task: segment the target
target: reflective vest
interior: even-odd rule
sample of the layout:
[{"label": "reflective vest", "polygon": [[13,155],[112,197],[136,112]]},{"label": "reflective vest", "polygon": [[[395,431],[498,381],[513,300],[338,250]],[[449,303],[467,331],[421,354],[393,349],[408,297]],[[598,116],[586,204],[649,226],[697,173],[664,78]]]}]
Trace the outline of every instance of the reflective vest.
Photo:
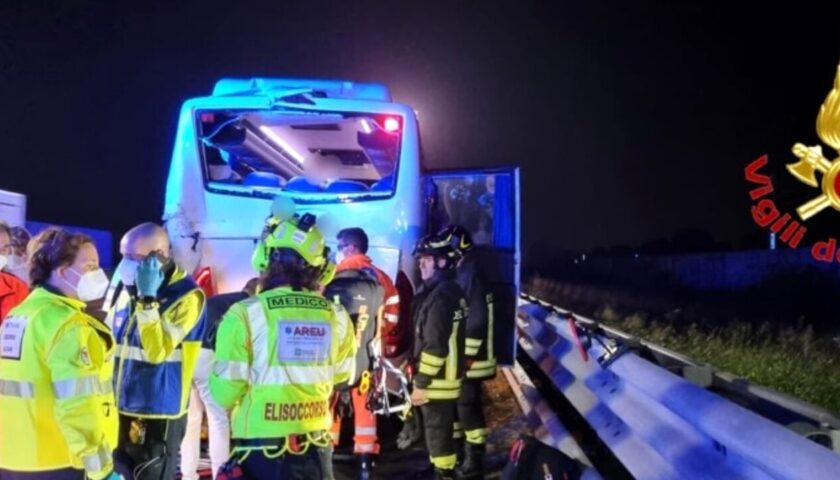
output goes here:
[{"label": "reflective vest", "polygon": [[129,295],[124,287],[107,315],[106,322],[113,330],[118,343],[116,353],[115,386],[117,404],[120,413],[136,417],[149,418],[178,418],[186,413],[192,380],[202,343],[205,325],[205,295],[184,271],[177,267],[166,286],[159,288],[157,306],[147,310]]},{"label": "reflective vest", "polygon": [[474,257],[468,256],[457,269],[457,282],[465,293],[469,308],[466,325],[465,351],[468,366],[465,377],[472,380],[482,380],[495,377],[496,373],[497,362],[494,352],[494,308],[493,295],[487,288],[478,270]]},{"label": "reflective vest", "polygon": [[213,397],[223,408],[232,409],[232,437],[242,439],[280,438],[295,434],[305,434],[331,428],[332,417],[329,403],[335,384],[348,381],[354,370],[355,358],[354,332],[349,317],[342,307],[328,301],[318,293],[309,291],[294,291],[286,286],[266,291],[234,305],[223,318],[217,333],[214,365],[210,380],[210,387]]},{"label": "reflective vest", "polygon": [[483,380],[495,377],[497,366],[497,360],[494,353],[494,305],[492,293],[486,292],[483,296],[487,311],[487,318],[486,331],[473,335],[468,333],[465,341],[466,351],[469,361],[469,366],[465,374],[466,378],[473,380]]},{"label": "reflective vest", "polygon": [[117,442],[118,422],[112,387],[114,340],[107,328],[95,319],[84,313],[85,303],[49,291],[44,288],[36,288],[23,303],[11,311],[0,330],[0,468],[21,472],[31,472],[69,468],[84,468],[90,478],[101,479],[112,470],[111,453]]}]

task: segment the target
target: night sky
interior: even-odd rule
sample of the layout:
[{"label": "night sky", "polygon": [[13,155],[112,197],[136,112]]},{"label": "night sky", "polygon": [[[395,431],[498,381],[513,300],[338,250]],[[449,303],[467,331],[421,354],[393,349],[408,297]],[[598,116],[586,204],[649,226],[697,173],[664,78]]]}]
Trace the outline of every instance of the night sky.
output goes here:
[{"label": "night sky", "polygon": [[[28,194],[30,219],[111,229],[117,235],[138,221],[159,220],[178,111],[185,99],[209,94],[216,79],[226,76],[324,77],[386,83],[396,99],[419,110],[427,165],[433,168],[514,164],[522,166],[524,245],[544,249],[583,249],[621,244],[634,245],[687,228],[701,229],[736,248],[745,236],[759,231],[752,221],[743,170],[750,161],[768,152],[781,206],[791,210],[818,193],[787,176],[782,165],[792,160],[792,143],[816,144],[815,118],[832,84],[840,55],[840,13],[798,2],[785,9],[734,7],[724,4],[676,2],[668,7],[621,2],[513,2],[497,7],[488,2],[198,2],[101,2],[6,0],[0,3],[0,188]],[[840,212],[827,211],[808,224],[815,233],[840,236]]]}]

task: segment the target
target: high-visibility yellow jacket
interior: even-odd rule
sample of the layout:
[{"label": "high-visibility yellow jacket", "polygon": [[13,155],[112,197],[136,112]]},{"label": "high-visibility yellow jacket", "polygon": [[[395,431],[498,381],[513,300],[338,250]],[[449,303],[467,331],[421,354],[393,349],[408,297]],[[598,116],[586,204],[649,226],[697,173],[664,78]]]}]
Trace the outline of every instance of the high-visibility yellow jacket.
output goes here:
[{"label": "high-visibility yellow jacket", "polygon": [[159,289],[156,302],[146,305],[132,298],[123,287],[106,316],[106,322],[113,330],[118,343],[116,351],[116,397],[119,413],[142,418],[179,418],[186,413],[193,376],[201,348],[205,325],[205,297],[203,292],[183,269],[177,268],[168,277],[166,284]]},{"label": "high-visibility yellow jacket", "polygon": [[218,403],[226,409],[232,409],[232,437],[243,439],[280,438],[295,434],[304,434],[330,428],[332,420],[329,402],[335,384],[348,381],[354,370],[356,347],[354,333],[349,317],[343,308],[328,301],[318,293],[309,291],[294,291],[290,288],[282,287],[266,291],[234,305],[223,318],[217,333],[214,364],[210,380],[211,393]]},{"label": "high-visibility yellow jacket", "polygon": [[109,330],[97,320],[83,312],[86,304],[40,287],[35,289],[19,306],[12,310],[0,329],[0,468],[21,472],[33,472],[69,468],[84,468],[89,478],[100,479],[108,475],[113,469],[111,454],[117,442],[118,423],[112,387],[114,340]]}]

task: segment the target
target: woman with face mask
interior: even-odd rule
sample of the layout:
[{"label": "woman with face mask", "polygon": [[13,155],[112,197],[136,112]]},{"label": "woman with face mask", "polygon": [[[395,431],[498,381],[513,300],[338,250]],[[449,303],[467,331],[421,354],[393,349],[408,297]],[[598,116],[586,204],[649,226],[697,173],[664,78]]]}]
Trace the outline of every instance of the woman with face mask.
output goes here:
[{"label": "woman with face mask", "polygon": [[31,238],[30,234],[24,227],[16,226],[9,229],[11,240],[11,253],[8,257],[8,261],[6,267],[6,271],[14,275],[29,285],[29,277],[27,261],[28,257],[26,252],[27,246]]},{"label": "woman with face mask", "polygon": [[19,258],[16,251],[12,229],[4,222],[0,221],[0,325],[11,309],[16,306],[25,299],[29,292],[28,284],[21,278],[17,272]]},{"label": "woman with face mask", "polygon": [[22,303],[11,311],[0,329],[0,477],[4,480],[53,480],[116,479],[120,477],[113,471],[112,452],[117,440],[117,415],[112,387],[114,340],[108,328],[85,312],[86,303],[102,298],[108,285],[108,279],[100,267],[97,250],[89,237],[50,227],[32,240],[30,274],[33,291]]}]

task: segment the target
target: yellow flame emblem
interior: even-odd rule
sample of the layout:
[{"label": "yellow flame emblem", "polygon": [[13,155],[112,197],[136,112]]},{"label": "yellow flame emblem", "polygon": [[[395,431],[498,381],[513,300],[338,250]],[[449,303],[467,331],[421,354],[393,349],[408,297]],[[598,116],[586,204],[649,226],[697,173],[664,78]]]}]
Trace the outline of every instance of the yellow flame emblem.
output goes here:
[{"label": "yellow flame emblem", "polygon": [[[800,181],[812,187],[818,187],[816,172],[820,172],[822,176],[821,187],[822,191],[820,195],[797,208],[797,212],[803,221],[807,220],[829,206],[840,212],[840,160],[840,156],[831,161],[825,158],[821,145],[807,146],[801,143],[796,143],[792,150],[795,156],[799,158],[798,162],[787,165],[788,171]],[[833,88],[826,98],[821,107],[817,119],[817,133],[821,140],[836,152],[840,152],[840,64],[838,69]]]}]

